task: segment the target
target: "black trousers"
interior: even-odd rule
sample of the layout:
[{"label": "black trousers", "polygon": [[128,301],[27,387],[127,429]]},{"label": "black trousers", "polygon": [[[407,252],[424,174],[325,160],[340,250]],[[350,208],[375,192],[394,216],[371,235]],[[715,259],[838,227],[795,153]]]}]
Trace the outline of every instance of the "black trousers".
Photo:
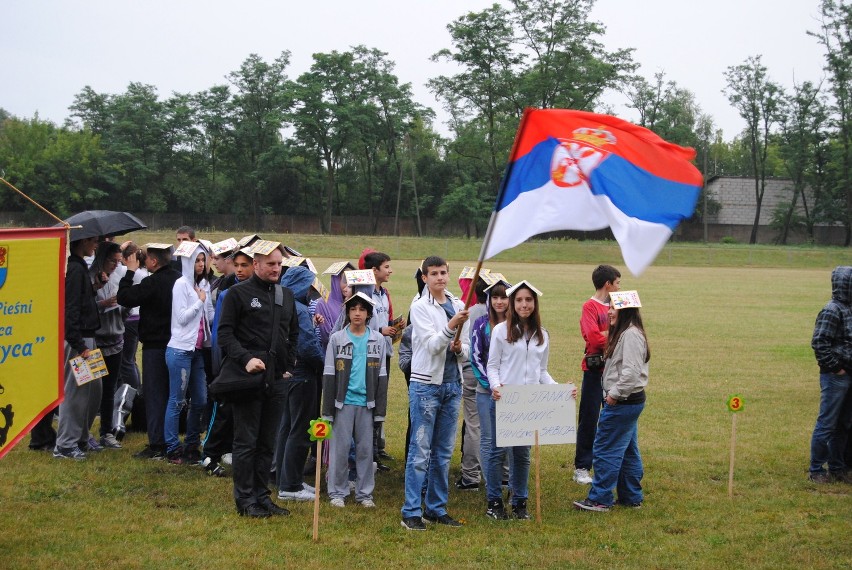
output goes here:
[{"label": "black trousers", "polygon": [[232,404],[218,401],[213,401],[213,408],[206,437],[203,442],[203,453],[205,457],[209,457],[218,462],[224,454],[232,452],[233,448],[234,430],[233,409]]},{"label": "black trousers", "polygon": [[275,456],[276,464],[276,480],[279,491],[296,492],[301,489],[304,481],[303,473],[310,446],[310,436],[308,432],[311,420],[316,418],[314,414],[314,401],[316,394],[315,386],[317,371],[313,370],[309,371],[301,370],[297,368],[292,379],[287,381],[285,401],[278,433]]},{"label": "black trousers", "polygon": [[593,457],[593,448],[601,407],[603,402],[602,387],[602,370],[594,371],[584,371],[581,391],[576,445],[575,468],[591,470]]},{"label": "black trousers", "polygon": [[254,504],[263,505],[270,501],[268,484],[277,431],[280,424],[285,398],[287,382],[282,379],[275,381],[267,388],[262,396],[247,401],[229,403],[233,413],[234,433],[232,459],[232,466],[235,504],[239,512]]},{"label": "black trousers", "polygon": [[146,349],[143,345],[142,357],[143,369],[143,377],[142,384],[145,406],[147,425],[147,433],[150,446],[165,449],[164,425],[169,389],[169,374],[165,356],[166,348],[152,348]]},{"label": "black trousers", "polygon": [[102,395],[100,407],[100,436],[102,437],[113,430],[114,400],[116,389],[119,384],[122,358],[122,352],[104,357],[105,364],[107,368],[108,374],[102,378]]}]

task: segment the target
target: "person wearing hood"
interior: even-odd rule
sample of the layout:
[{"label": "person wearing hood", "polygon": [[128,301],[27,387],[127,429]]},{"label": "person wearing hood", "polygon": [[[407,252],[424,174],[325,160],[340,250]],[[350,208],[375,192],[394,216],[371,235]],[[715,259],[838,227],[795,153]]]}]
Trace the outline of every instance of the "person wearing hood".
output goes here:
[{"label": "person wearing hood", "polygon": [[65,322],[64,364],[65,377],[64,390],[65,398],[59,409],[59,418],[56,441],[53,456],[59,459],[86,460],[86,455],[79,445],[88,439],[88,431],[98,410],[101,399],[102,383],[98,378],[82,385],[77,384],[70,360],[78,355],[86,359],[95,347],[95,333],[101,325],[96,302],[96,290],[92,282],[84,258],[93,255],[98,245],[98,237],[92,237],[71,241],[65,276]]},{"label": "person wearing hood", "polygon": [[279,490],[278,499],[291,501],[314,501],[315,489],[304,483],[303,472],[310,447],[308,429],[315,409],[316,383],[320,381],[324,358],[308,307],[310,291],[315,279],[313,272],[303,266],[289,267],[281,278],[280,285],[290,290],[294,296],[299,329],[296,351],[296,366],[287,382],[283,412],[277,438],[274,464],[276,468],[276,480]]},{"label": "person wearing hood", "polygon": [[[174,282],[172,293],[171,337],[167,345],[166,360],[169,372],[169,394],[165,416],[164,430],[168,462],[176,464],[200,462],[200,443],[201,417],[207,397],[207,387],[202,348],[210,345],[210,324],[213,318],[213,309],[207,278],[207,260],[210,254],[202,244],[198,243],[194,247],[186,248],[182,245],[178,252],[186,249],[187,255],[176,255],[181,261],[181,277]],[[179,434],[179,419],[181,410],[187,403],[187,395],[190,401],[185,440],[185,447],[181,446]]]},{"label": "person wearing hood", "polygon": [[852,424],[852,381],[849,376],[852,365],[852,266],[837,266],[832,273],[832,298],[818,314],[811,343],[820,371],[820,406],[811,442],[811,455],[809,471],[809,479],[815,483],[852,482],[844,456],[849,429]]}]

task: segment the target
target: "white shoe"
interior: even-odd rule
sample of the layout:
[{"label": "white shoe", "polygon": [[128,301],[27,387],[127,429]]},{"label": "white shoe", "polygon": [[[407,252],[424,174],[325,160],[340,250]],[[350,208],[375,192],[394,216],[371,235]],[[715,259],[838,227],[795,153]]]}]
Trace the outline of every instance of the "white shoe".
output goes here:
[{"label": "white shoe", "polygon": [[574,470],[573,481],[577,483],[586,485],[591,483],[592,485],[593,479],[590,474],[588,469],[579,468]]},{"label": "white shoe", "polygon": [[279,491],[278,496],[280,500],[303,502],[315,501],[315,493],[308,491],[304,488],[295,492]]},{"label": "white shoe", "polygon": [[341,508],[345,507],[345,503],[343,498],[332,498],[330,502],[331,506],[339,508]]},{"label": "white shoe", "polygon": [[313,494],[316,494],[316,489],[313,487],[304,482],[303,483],[303,489]]},{"label": "white shoe", "polygon": [[366,508],[375,508],[376,505],[372,499],[365,499],[357,502],[363,507]]},{"label": "white shoe", "polygon": [[231,465],[232,463],[232,454],[230,453],[225,453],[221,458],[221,459],[220,463],[224,465]]}]

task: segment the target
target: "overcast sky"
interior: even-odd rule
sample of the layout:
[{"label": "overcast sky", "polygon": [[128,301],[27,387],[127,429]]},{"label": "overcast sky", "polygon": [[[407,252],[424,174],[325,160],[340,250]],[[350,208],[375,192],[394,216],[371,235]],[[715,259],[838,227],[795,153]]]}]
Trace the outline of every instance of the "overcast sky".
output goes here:
[{"label": "overcast sky", "polygon": [[[227,81],[223,78],[253,52],[270,61],[287,49],[293,54],[288,74],[293,79],[310,67],[312,54],[361,44],[387,51],[402,82],[411,82],[416,100],[440,112],[440,105],[424,85],[430,77],[453,71],[448,65],[430,62],[430,55],[451,45],[446,25],[468,11],[479,11],[494,3],[490,0],[355,0],[295,1],[149,0],[145,2],[125,0],[3,0],[0,18],[3,24],[0,40],[0,106],[18,117],[32,117],[37,111],[40,117],[61,124],[75,95],[87,84],[99,93],[122,93],[130,81],[155,85],[162,99],[174,92],[197,92]],[[771,78],[789,89],[794,83],[823,78],[823,49],[805,32],[818,30],[818,0],[598,0],[592,15],[608,29],[603,40],[608,49],[636,47],[634,57],[647,79],[662,69],[671,80],[692,91],[704,111],[712,115],[728,141],[745,126],[722,93],[725,68],[742,63],[748,56],[762,54]],[[637,118],[617,93],[606,96],[616,113],[629,120]]]}]

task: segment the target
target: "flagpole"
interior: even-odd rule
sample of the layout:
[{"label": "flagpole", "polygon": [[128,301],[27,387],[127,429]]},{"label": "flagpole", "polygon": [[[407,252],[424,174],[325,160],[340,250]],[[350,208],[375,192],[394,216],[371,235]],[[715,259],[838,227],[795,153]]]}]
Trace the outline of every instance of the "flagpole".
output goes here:
[{"label": "flagpole", "polygon": [[[497,214],[497,209],[505,193],[506,183],[509,178],[514,162],[512,160],[524,130],[529,113],[536,109],[528,107],[524,110],[510,153],[506,168],[503,175],[494,208],[491,215],[487,229],[485,234],[471,285],[465,300],[464,311],[470,307],[475,296],[475,288],[484,260],[484,256],[492,236],[494,224]],[[454,338],[454,342],[459,340],[461,333],[461,327],[458,327]]]}]

